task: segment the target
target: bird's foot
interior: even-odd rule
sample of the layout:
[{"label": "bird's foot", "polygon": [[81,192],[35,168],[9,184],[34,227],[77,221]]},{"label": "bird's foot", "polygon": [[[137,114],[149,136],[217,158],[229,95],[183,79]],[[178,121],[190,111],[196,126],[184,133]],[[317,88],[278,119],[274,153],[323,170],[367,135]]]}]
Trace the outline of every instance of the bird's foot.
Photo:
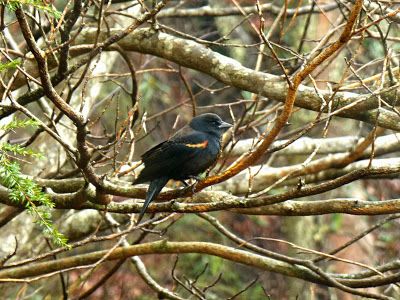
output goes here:
[{"label": "bird's foot", "polygon": [[198,183],[198,182],[202,180],[204,178],[197,176],[192,176],[194,175],[190,176],[189,175],[189,179],[194,179],[195,181],[193,185],[189,185],[186,181],[182,180],[180,180],[185,186],[182,190],[181,194],[183,195],[187,193],[185,192],[190,188],[192,192],[192,199],[195,192],[196,187]]},{"label": "bird's foot", "polygon": [[192,186],[192,201],[193,199],[193,195],[195,194],[195,190],[198,183],[198,182],[202,180],[204,178],[197,176],[191,176],[188,178],[195,179],[195,181],[193,185]]},{"label": "bird's foot", "polygon": [[195,182],[192,186],[192,199],[194,194],[195,194],[195,190],[197,185],[199,181],[195,181]]}]

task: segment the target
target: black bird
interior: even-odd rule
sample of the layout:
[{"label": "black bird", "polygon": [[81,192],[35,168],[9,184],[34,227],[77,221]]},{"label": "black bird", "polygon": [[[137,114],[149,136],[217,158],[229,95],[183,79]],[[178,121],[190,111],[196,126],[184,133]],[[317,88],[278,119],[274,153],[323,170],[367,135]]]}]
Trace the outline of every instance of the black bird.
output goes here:
[{"label": "black bird", "polygon": [[221,135],[224,128],[232,127],[232,125],[221,120],[218,115],[211,113],[206,113],[193,118],[190,123],[177,132],[169,139],[157,145],[146,152],[141,157],[145,166],[133,184],[150,183],[144,204],[140,212],[137,224],[140,222],[148,206],[158,195],[170,179],[181,181],[187,185],[184,180],[195,177],[206,170],[215,162],[218,157],[221,146]]}]

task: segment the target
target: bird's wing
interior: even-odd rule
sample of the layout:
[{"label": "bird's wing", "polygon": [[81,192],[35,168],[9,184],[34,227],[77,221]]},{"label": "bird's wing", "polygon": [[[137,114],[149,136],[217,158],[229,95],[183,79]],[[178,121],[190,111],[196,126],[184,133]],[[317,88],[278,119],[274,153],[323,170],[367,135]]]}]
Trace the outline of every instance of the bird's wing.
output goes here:
[{"label": "bird's wing", "polygon": [[184,163],[196,156],[207,146],[207,136],[204,134],[196,132],[183,137],[175,138],[165,141],[152,148],[142,155],[142,160],[145,164],[145,168],[141,172],[138,179],[135,182],[138,183],[146,182],[169,173],[169,170],[179,168]]},{"label": "bird's wing", "polygon": [[179,138],[167,140],[159,144],[152,148],[142,155],[142,160],[144,163],[156,161],[161,162],[165,159],[171,158],[171,155],[178,156],[186,156],[189,152],[189,154],[195,152],[196,149],[199,150],[206,148],[207,144],[207,138],[204,134],[198,133],[194,133],[189,135]]}]

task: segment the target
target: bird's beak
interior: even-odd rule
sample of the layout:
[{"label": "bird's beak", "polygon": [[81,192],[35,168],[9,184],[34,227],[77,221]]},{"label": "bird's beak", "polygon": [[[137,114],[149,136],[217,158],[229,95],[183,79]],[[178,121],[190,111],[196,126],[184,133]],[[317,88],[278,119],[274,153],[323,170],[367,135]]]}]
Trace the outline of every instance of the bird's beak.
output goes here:
[{"label": "bird's beak", "polygon": [[217,127],[221,129],[226,128],[232,127],[233,125],[226,122],[225,122],[221,121],[223,122]]}]

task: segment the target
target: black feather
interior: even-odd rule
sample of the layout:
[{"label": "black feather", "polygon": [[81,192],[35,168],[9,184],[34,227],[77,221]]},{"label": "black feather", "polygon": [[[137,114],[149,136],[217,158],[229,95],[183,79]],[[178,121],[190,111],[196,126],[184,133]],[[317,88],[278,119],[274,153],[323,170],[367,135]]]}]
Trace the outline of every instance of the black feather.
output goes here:
[{"label": "black feather", "polygon": [[203,172],[213,164],[218,157],[221,145],[221,136],[223,129],[232,126],[222,121],[218,115],[214,114],[204,114],[197,117],[193,118],[191,122],[180,130],[169,139],[155,146],[142,155],[142,160],[145,166],[133,184],[137,184],[150,182],[150,184],[144,205],[141,210],[137,224],[138,224],[151,201],[155,199],[170,179],[181,181],[191,178]]}]

